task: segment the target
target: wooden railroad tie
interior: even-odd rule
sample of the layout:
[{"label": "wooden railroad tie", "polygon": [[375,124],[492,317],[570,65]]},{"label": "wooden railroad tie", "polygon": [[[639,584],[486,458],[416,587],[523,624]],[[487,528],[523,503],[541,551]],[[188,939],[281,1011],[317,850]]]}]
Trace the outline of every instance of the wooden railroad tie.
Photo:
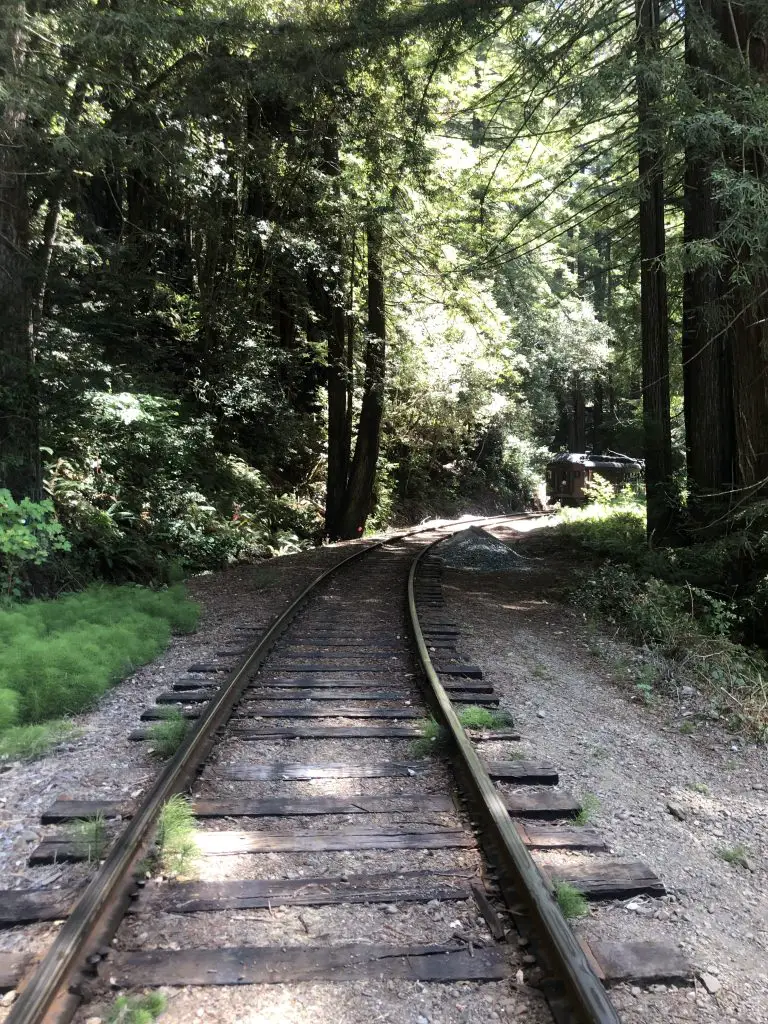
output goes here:
[{"label": "wooden railroad tie", "polygon": [[471,949],[462,944],[419,946],[389,946],[361,943],[352,945],[313,947],[246,947],[182,950],[153,950],[112,953],[98,968],[101,977],[120,987],[293,983],[316,980],[349,981],[369,978],[420,981],[481,981],[504,980],[511,972],[508,948],[504,946],[476,947]]},{"label": "wooden railroad tie", "polygon": [[548,864],[546,859],[536,859],[541,871],[548,883],[561,882],[570,884],[590,900],[603,900],[624,899],[639,895],[659,897],[665,895],[666,889],[662,881],[648,865],[641,861],[623,861],[616,859],[590,860],[565,866]]},{"label": "wooden railroad tie", "polygon": [[233,880],[214,882],[183,882],[170,885],[148,885],[140,890],[131,908],[131,913],[189,913],[244,909],[269,908],[279,906],[324,906],[345,904],[450,901],[464,901],[473,895],[474,885],[467,873],[430,871],[393,872],[339,877],[326,876],[271,880]]}]

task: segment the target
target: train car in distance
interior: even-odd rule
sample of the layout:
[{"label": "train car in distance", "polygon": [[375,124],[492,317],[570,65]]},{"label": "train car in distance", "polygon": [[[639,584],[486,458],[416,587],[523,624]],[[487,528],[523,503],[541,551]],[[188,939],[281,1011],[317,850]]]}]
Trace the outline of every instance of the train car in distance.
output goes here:
[{"label": "train car in distance", "polygon": [[576,505],[586,503],[588,499],[584,493],[584,485],[598,475],[611,483],[617,492],[626,485],[643,480],[645,466],[644,461],[609,451],[605,453],[592,452],[582,453],[561,453],[553,457],[546,470],[546,490],[549,504],[559,502],[564,505]]}]

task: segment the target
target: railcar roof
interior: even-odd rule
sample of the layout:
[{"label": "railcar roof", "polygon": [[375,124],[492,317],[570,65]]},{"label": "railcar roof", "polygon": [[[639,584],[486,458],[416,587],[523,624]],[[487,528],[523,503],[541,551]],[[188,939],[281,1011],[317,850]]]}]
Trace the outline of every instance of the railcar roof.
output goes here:
[{"label": "railcar roof", "polygon": [[578,465],[586,468],[605,469],[631,469],[642,470],[645,462],[627,456],[623,456],[611,453],[610,455],[602,455],[590,453],[576,453],[566,452],[555,455],[549,465]]}]

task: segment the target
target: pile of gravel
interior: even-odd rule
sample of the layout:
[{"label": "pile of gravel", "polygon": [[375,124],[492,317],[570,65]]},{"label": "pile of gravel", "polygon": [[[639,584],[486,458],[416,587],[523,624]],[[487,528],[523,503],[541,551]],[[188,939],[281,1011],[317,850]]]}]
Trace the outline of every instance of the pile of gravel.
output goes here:
[{"label": "pile of gravel", "polygon": [[438,551],[443,564],[449,567],[468,570],[489,572],[508,571],[530,571],[531,567],[529,560],[519,554],[506,544],[475,526],[454,535],[439,546]]}]

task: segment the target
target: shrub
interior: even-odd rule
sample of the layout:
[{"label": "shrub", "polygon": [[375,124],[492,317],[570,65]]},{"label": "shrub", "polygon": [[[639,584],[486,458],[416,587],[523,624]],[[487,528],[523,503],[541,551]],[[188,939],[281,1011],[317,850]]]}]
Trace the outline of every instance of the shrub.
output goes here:
[{"label": "shrub", "polygon": [[0,489],[0,569],[2,573],[2,588],[0,595],[6,600],[22,597],[25,581],[25,574],[31,566],[41,567],[53,552],[70,550],[70,546],[56,518],[53,503],[49,500],[34,502],[26,498],[16,503],[8,489]]}]

